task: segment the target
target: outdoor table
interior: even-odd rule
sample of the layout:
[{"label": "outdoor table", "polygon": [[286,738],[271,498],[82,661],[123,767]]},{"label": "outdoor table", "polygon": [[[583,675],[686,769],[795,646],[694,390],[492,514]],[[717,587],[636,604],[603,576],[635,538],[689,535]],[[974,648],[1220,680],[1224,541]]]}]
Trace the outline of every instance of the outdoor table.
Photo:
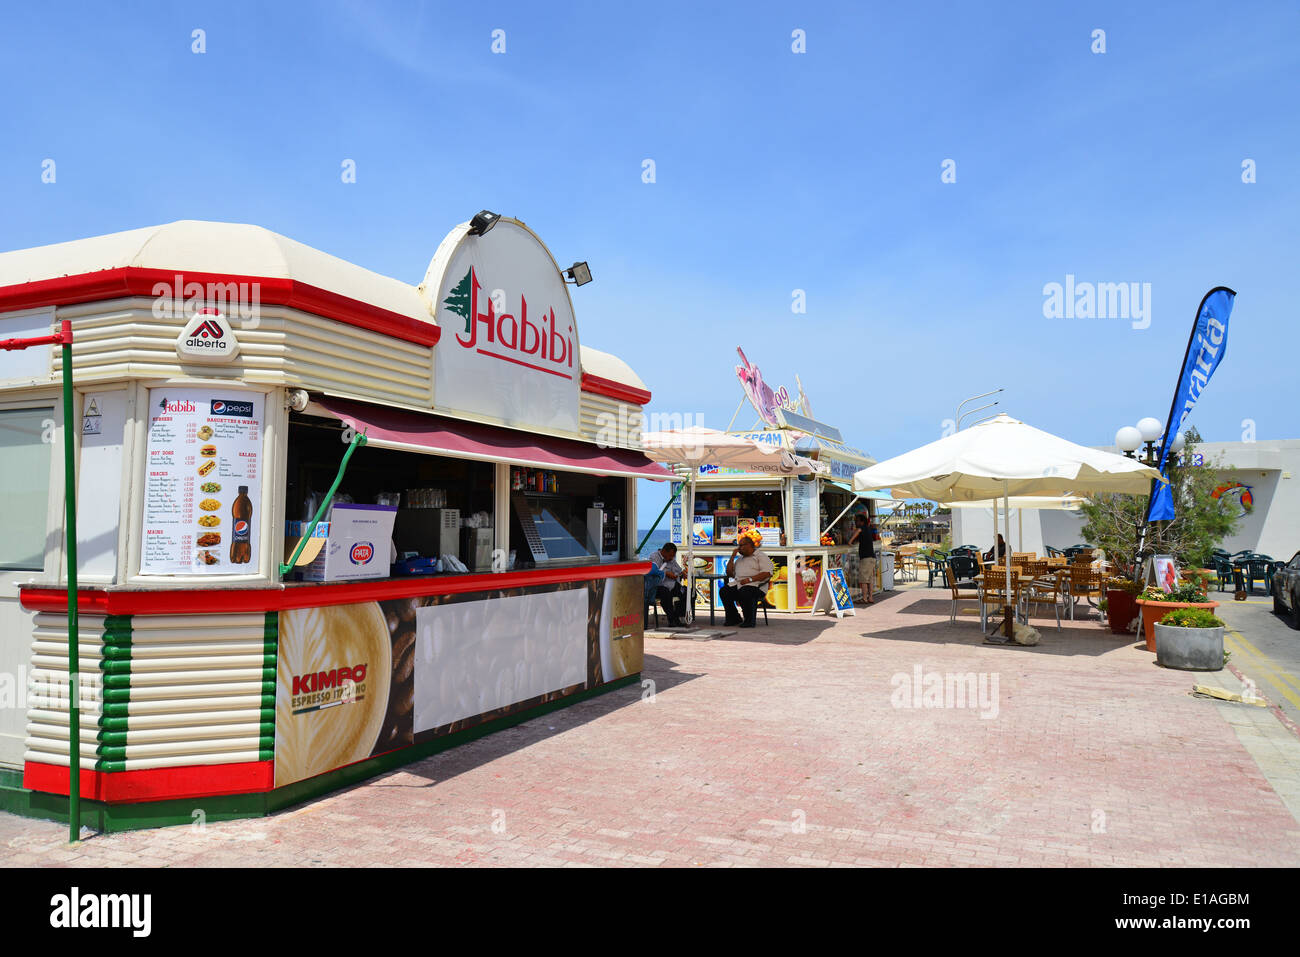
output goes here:
[{"label": "outdoor table", "polygon": [[709,585],[709,600],[708,604],[710,623],[711,626],[715,624],[715,608],[714,597],[715,583],[718,581],[725,581],[728,577],[727,575],[715,573],[703,573],[693,576],[695,579],[708,581]]}]

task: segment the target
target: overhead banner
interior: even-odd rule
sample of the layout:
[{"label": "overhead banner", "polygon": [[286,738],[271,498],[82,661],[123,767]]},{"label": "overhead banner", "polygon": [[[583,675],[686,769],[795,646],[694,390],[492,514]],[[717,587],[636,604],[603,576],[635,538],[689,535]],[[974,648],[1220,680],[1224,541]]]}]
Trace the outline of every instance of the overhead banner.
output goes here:
[{"label": "overhead banner", "polygon": [[578,331],[566,283],[550,252],[525,225],[503,217],[484,235],[469,235],[463,226],[452,232],[436,252],[422,287],[444,332],[434,352],[434,410],[463,415],[509,427],[565,436],[578,436],[581,369]]},{"label": "overhead banner", "polygon": [[[1229,320],[1236,294],[1230,288],[1219,286],[1207,293],[1199,306],[1162,440],[1159,467],[1162,474],[1166,474],[1169,448],[1225,354]],[[1158,482],[1149,501],[1147,521],[1170,520],[1176,516],[1171,491],[1168,482]]]}]

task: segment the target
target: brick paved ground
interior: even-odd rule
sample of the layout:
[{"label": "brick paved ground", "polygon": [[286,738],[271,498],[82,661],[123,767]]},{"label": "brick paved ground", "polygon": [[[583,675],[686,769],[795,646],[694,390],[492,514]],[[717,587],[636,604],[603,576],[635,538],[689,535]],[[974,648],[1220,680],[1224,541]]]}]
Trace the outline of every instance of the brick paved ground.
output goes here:
[{"label": "brick paved ground", "polygon": [[[1189,697],[1196,676],[1156,668],[1151,654],[1091,623],[1079,622],[1058,635],[1050,624],[1036,649],[984,645],[972,615],[950,626],[944,592],[913,586],[842,622],[774,617],[771,625],[713,641],[647,639],[646,677],[654,682],[653,701],[632,687],[571,707],[270,818],[94,837],[71,849],[63,845],[64,826],[0,815],[0,865],[48,864],[212,866],[486,864],[543,865],[952,865],[1179,866],[1300,865],[1300,827],[1251,754],[1266,754],[1271,776],[1300,776],[1300,741],[1263,708],[1238,719],[1241,707]],[[982,708],[893,707],[894,675],[912,676],[917,665],[924,673],[975,673],[997,678],[997,695]],[[1231,683],[1227,671],[1209,683]]]}]

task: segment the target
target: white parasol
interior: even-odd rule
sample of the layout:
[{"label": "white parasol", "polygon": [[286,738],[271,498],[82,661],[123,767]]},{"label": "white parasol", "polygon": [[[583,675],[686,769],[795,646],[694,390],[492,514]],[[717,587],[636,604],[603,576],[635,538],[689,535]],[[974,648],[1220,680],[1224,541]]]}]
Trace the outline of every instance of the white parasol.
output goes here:
[{"label": "white parasol", "polygon": [[[855,489],[890,489],[894,497],[920,497],[955,506],[958,502],[1003,499],[1005,555],[1008,590],[1010,595],[1011,569],[1009,506],[1011,496],[1057,497],[1078,493],[1148,494],[1152,478],[1160,478],[1159,471],[1123,456],[1082,446],[1030,426],[1003,414],[856,473],[853,480]],[[1011,635],[1012,609],[1006,607],[1006,637]]]}]

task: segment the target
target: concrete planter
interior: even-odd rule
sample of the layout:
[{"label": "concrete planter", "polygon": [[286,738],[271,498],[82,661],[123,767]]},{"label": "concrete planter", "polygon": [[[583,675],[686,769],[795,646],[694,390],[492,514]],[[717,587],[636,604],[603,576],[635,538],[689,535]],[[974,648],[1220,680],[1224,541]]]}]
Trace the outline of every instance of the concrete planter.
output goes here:
[{"label": "concrete planter", "polygon": [[1178,609],[1199,608],[1214,611],[1219,605],[1218,601],[1209,601],[1201,603],[1154,602],[1136,598],[1136,603],[1142,611],[1142,622],[1145,641],[1147,650],[1155,652],[1156,648],[1154,625],[1169,612]]},{"label": "concrete planter", "polygon": [[1171,669],[1201,671],[1220,671],[1224,666],[1224,627],[1204,628],[1186,628],[1155,623],[1156,663]]}]

